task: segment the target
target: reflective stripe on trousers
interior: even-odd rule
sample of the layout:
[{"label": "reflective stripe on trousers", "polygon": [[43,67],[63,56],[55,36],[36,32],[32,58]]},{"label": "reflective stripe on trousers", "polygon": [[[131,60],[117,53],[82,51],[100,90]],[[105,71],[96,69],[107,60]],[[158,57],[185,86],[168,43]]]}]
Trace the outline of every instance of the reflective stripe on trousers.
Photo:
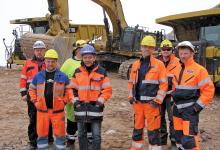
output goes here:
[{"label": "reflective stripe on trousers", "polygon": [[181,104],[176,105],[178,109],[186,108],[187,107],[191,106],[196,102],[191,102],[187,103]]},{"label": "reflective stripe on trousers", "polygon": [[162,146],[155,146],[149,145],[149,150],[162,150]]}]

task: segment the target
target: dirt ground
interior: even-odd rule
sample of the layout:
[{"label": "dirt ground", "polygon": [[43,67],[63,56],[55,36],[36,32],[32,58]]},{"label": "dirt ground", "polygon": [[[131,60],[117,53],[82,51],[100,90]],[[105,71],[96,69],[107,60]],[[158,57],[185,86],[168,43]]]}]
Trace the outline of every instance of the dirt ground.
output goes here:
[{"label": "dirt ground", "polygon": [[[25,102],[21,101],[19,90],[19,84],[20,70],[16,68],[11,70],[0,68],[0,84],[1,82],[0,91],[0,150],[9,150],[13,149],[20,150],[27,150],[27,144],[28,140],[27,133],[28,120],[27,111],[27,106]],[[131,135],[133,127],[133,116],[131,107],[126,98],[128,93],[127,88],[127,81],[121,79],[114,73],[110,73],[111,82],[113,86],[113,96],[106,105],[105,114],[102,131],[102,150],[129,150],[131,143]],[[220,150],[220,144],[219,140],[220,134],[220,96],[215,96],[215,101],[201,113],[200,120],[200,144],[201,150]]]}]

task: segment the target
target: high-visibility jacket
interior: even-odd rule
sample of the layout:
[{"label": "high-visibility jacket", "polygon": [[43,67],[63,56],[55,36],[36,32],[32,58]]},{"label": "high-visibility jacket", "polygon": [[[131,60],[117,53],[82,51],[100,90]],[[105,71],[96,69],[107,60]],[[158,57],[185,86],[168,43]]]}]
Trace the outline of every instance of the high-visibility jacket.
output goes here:
[{"label": "high-visibility jacket", "polygon": [[[62,66],[60,70],[65,73],[68,77],[70,79],[71,79],[76,69],[80,67],[81,63],[81,62],[82,61],[78,60],[72,58],[70,58],[66,60]],[[74,111],[72,110],[74,110],[73,105],[71,102],[70,104],[68,104],[66,105],[66,109],[67,119],[73,122],[75,121]]]},{"label": "high-visibility jacket", "polygon": [[89,121],[94,120],[102,120],[103,116],[103,108],[97,107],[96,102],[98,101],[102,103],[106,101],[111,97],[112,93],[112,88],[110,84],[109,78],[107,76],[105,69],[100,67],[97,64],[89,74],[88,72],[84,66],[82,66],[76,70],[72,79],[71,78],[71,82],[74,92],[74,100],[78,101],[81,103],[79,108],[75,108],[74,107],[75,111],[76,120],[79,121],[85,120],[85,119]]},{"label": "high-visibility jacket", "polygon": [[38,65],[38,62],[37,62],[35,57],[32,58],[34,59],[30,59],[26,61],[23,67],[21,72],[20,83],[20,91],[22,96],[26,95],[27,93],[27,91],[29,87],[29,85],[32,81],[35,75],[40,71],[45,69],[45,65],[43,62],[41,66]]},{"label": "high-visibility jacket", "polygon": [[193,59],[193,57],[191,57],[191,58],[184,63],[185,64],[182,63],[178,65],[174,72],[173,85],[173,90],[172,95],[175,103],[178,109],[186,108],[195,104],[195,107],[199,107],[203,108],[210,103],[214,95],[214,85],[210,78],[206,69],[200,65],[196,63]]},{"label": "high-visibility jacket", "polygon": [[[168,90],[167,94],[171,94],[172,90],[172,80],[174,71],[177,67],[179,64],[179,59],[177,57],[176,58],[174,54],[171,54],[170,57],[170,59],[167,66],[166,67],[167,74],[168,78]],[[163,61],[163,57],[162,56],[158,59],[162,61]]]},{"label": "high-visibility jacket", "polygon": [[[166,94],[168,86],[166,69],[164,65],[161,61],[157,59],[152,56],[150,56],[150,59],[149,68],[146,73],[145,78],[146,79],[142,80],[140,91],[141,92],[137,94],[141,97],[140,98],[138,101],[144,102],[148,102],[152,100],[153,100],[161,105]],[[138,79],[138,74],[141,62],[141,60],[138,60],[133,63],[130,75],[130,79],[128,83],[129,93],[129,98],[135,97],[136,95],[136,86]]]},{"label": "high-visibility jacket", "polygon": [[[54,77],[53,90],[53,112],[56,113],[63,112],[65,104],[71,102],[71,100],[73,96],[72,90],[69,84],[70,83],[68,77],[63,73],[57,69],[56,69]],[[36,110],[42,112],[46,112],[48,111],[45,99],[45,94],[44,96],[46,77],[46,72],[47,71],[43,70],[36,75],[33,80],[29,87],[29,94],[31,98],[31,101],[36,105],[34,106],[38,109]]]}]

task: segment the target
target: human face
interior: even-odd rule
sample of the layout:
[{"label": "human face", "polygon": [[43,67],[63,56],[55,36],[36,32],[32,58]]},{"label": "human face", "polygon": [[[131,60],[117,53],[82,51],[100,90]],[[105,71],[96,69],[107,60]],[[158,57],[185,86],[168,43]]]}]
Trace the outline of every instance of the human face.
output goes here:
[{"label": "human face", "polygon": [[189,58],[193,57],[194,53],[188,48],[180,48],[178,49],[179,57],[182,63],[185,63]]},{"label": "human face", "polygon": [[163,57],[169,57],[172,53],[172,48],[168,47],[165,47],[161,48],[161,53]]},{"label": "human face", "polygon": [[75,52],[75,55],[77,59],[81,60],[82,58],[81,54],[80,53],[80,49],[82,48],[78,48]]},{"label": "human face", "polygon": [[34,55],[39,59],[43,59],[45,51],[45,49],[43,48],[36,48],[38,49],[34,49]]},{"label": "human face", "polygon": [[96,59],[96,55],[90,54],[84,54],[82,57],[82,59],[84,63],[87,67],[89,67],[93,65]]},{"label": "human face", "polygon": [[153,52],[155,48],[150,46],[146,46],[142,45],[141,47],[141,51],[142,55],[144,58],[151,55]]},{"label": "human face", "polygon": [[54,71],[56,69],[57,65],[57,59],[46,58],[45,61],[46,69],[49,71]]}]

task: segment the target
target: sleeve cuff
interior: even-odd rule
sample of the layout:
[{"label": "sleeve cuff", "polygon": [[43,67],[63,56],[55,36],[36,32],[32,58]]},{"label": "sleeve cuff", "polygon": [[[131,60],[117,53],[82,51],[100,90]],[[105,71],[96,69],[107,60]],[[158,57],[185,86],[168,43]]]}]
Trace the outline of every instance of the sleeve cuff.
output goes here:
[{"label": "sleeve cuff", "polygon": [[22,91],[20,92],[22,97],[26,95],[27,95],[27,91]]},{"label": "sleeve cuff", "polygon": [[196,112],[199,112],[203,110],[203,106],[202,108],[198,103],[195,103],[194,108]]}]

